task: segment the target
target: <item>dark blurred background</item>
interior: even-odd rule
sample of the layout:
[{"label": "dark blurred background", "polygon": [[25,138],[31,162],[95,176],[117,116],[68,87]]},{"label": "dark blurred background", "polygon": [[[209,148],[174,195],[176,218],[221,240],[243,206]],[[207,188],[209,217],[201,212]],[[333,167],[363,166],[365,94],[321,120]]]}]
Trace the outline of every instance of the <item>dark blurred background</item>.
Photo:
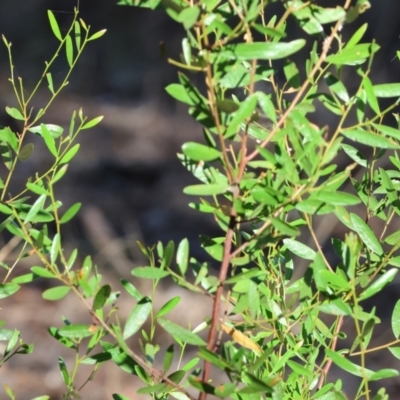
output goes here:
[{"label": "dark blurred background", "polygon": [[[84,205],[78,217],[66,226],[67,248],[78,247],[84,253],[90,253],[109,281],[118,282],[119,277],[129,277],[132,267],[143,261],[135,243],[138,239],[149,245],[159,240],[165,242],[189,237],[193,256],[200,258],[204,257],[199,245],[198,234],[216,232],[212,219],[198,215],[187,206],[189,199],[182,194],[183,187],[194,181],[177,160],[176,154],[185,140],[201,140],[201,128],[188,117],[186,109],[167,96],[164,86],[176,81],[176,70],[168,64],[160,49],[160,44],[164,45],[168,56],[179,56],[183,30],[162,12],[116,5],[116,1],[95,0],[80,0],[80,16],[95,31],[106,28],[108,32],[101,39],[88,44],[67,87],[44,118],[44,122],[68,126],[72,111],[81,107],[90,118],[104,114],[104,121],[93,130],[82,132],[80,153],[71,165],[67,176],[58,187],[58,196],[67,205],[80,200]],[[43,303],[36,288],[24,288],[20,293],[1,304],[0,319],[7,319],[9,328],[16,327],[22,330],[24,339],[35,341],[38,349],[32,356],[18,356],[0,371],[0,383],[8,382],[17,392],[18,399],[28,399],[43,393],[51,393],[54,399],[61,398],[62,383],[57,368],[57,356],[60,351],[60,345],[49,346],[46,329],[49,324],[60,326],[60,310],[66,314],[77,304],[66,301],[58,305]],[[0,5],[0,30],[12,44],[13,60],[17,74],[23,77],[28,92],[41,74],[45,61],[51,57],[57,45],[48,24],[47,9],[53,10],[62,30],[68,29],[76,2],[72,0],[1,0]],[[400,47],[400,8],[398,0],[371,0],[372,8],[351,25],[343,27],[346,38],[365,21],[370,24],[364,41],[375,39],[381,47],[374,64],[373,82],[379,83],[399,80],[400,70],[396,52]],[[132,398],[138,398],[134,393],[135,386],[129,376],[122,377],[111,367],[83,392],[83,399],[110,399],[112,391],[119,391]],[[3,111],[5,106],[14,104],[12,88],[8,81],[9,70],[6,46],[0,46],[0,124],[19,128]],[[37,145],[31,160],[21,166],[15,188],[25,183],[25,177],[33,170],[44,170],[50,159],[35,137],[31,140]],[[188,302],[193,301],[193,321],[202,320],[208,305],[188,298],[180,318],[188,319]],[[67,71],[65,60],[60,56],[52,70],[55,80]],[[314,117],[315,122],[328,123],[330,116],[319,110]],[[43,102],[48,94],[45,86],[38,92],[38,103]],[[271,12],[281,12],[280,3],[272,5]],[[301,31],[291,27],[290,36],[302,35]],[[87,322],[88,315],[82,309],[81,320]],[[393,302],[399,297],[394,285]],[[130,305],[126,303],[121,309],[129,312]],[[396,382],[392,382],[393,393],[397,393]],[[394,361],[388,355],[386,366]],[[172,296],[165,287],[165,298]],[[302,64],[304,55],[300,55],[297,60]],[[340,3],[323,1],[322,5]],[[67,360],[72,354],[66,353]]]}]

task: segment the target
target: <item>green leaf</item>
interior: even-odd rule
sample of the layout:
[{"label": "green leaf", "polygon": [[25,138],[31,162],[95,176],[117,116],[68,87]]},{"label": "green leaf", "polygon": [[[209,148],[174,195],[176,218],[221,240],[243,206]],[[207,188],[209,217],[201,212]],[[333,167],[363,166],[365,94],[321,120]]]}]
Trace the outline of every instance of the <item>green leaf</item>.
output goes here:
[{"label": "green leaf", "polygon": [[82,130],[84,129],[88,129],[93,127],[100,123],[103,119],[104,117],[103,115],[101,116],[96,117],[89,121],[84,124],[81,128]]},{"label": "green leaf", "polygon": [[237,61],[258,59],[261,60],[273,60],[282,59],[297,52],[302,48],[303,48],[306,42],[304,39],[298,39],[291,42],[281,42],[277,43],[267,42],[241,43],[227,45],[217,52],[216,56],[220,56],[228,60],[233,60]]},{"label": "green leaf", "polygon": [[19,120],[25,120],[24,116],[21,113],[18,109],[9,107],[7,106],[5,109],[6,113],[10,115],[13,118]]},{"label": "green leaf", "polygon": [[356,376],[364,378],[365,377],[369,378],[373,375],[373,371],[363,368],[360,366],[353,363],[338,353],[326,348],[325,352],[328,358],[334,362],[337,366],[347,372]]},{"label": "green leaf", "polygon": [[28,160],[33,152],[34,148],[34,146],[32,143],[28,143],[21,149],[18,155],[18,158],[19,160],[24,162]]},{"label": "green leaf", "polygon": [[76,144],[70,149],[69,149],[67,153],[63,156],[59,162],[59,164],[63,164],[67,163],[76,155],[79,150],[80,146],[80,144]]},{"label": "green leaf", "polygon": [[[52,124],[42,124],[45,125],[52,138],[56,139],[61,136],[64,130],[61,126],[56,125]],[[36,134],[43,136],[42,132],[42,128],[40,124],[39,126],[36,126],[29,128],[29,131]]]},{"label": "green leaf", "polygon": [[91,336],[94,334],[96,330],[93,326],[84,324],[72,324],[63,327],[57,330],[57,333],[62,337],[70,338],[75,339],[82,339],[82,338]]},{"label": "green leaf", "polygon": [[362,301],[370,297],[371,297],[377,293],[384,287],[391,282],[394,278],[398,271],[399,270],[394,268],[389,270],[382,275],[379,276],[372,284],[367,287],[367,289],[362,292],[359,297],[359,301]]},{"label": "green leaf", "polygon": [[107,29],[103,29],[95,33],[91,36],[88,38],[88,42],[89,41],[95,40],[101,37],[106,33]]},{"label": "green leaf", "polygon": [[60,246],[61,238],[59,233],[56,233],[53,239],[50,250],[50,261],[52,265],[54,265],[56,261],[60,250]]},{"label": "green leaf", "polygon": [[283,242],[288,249],[293,253],[299,257],[302,258],[309,260],[314,260],[315,256],[316,256],[316,252],[306,245],[302,243],[292,239],[284,239]]},{"label": "green leaf", "polygon": [[130,296],[132,296],[135,300],[140,301],[142,298],[143,297],[133,284],[129,282],[125,279],[121,279],[121,283]]},{"label": "green leaf", "polygon": [[368,161],[362,153],[357,149],[347,144],[341,144],[341,146],[347,155],[354,161],[360,165],[366,168],[368,165]]},{"label": "green leaf", "polygon": [[290,236],[298,236],[301,232],[296,228],[284,221],[277,218],[270,217],[271,222],[274,227],[282,234]]},{"label": "green leaf", "polygon": [[382,137],[382,136],[369,131],[368,132],[361,129],[354,129],[350,130],[342,130],[343,137],[344,136],[351,140],[373,147],[388,149],[399,149],[400,145],[394,141],[388,138]]},{"label": "green leaf", "polygon": [[392,328],[394,335],[396,338],[397,340],[400,336],[400,300],[398,300],[395,305],[392,315],[391,324],[392,324]]},{"label": "green leaf", "polygon": [[199,184],[187,186],[184,188],[183,193],[188,194],[186,195],[205,196],[212,196],[225,193],[228,189],[230,187],[226,184],[224,183],[221,183],[217,184]]},{"label": "green leaf", "polygon": [[82,204],[80,203],[75,203],[64,213],[59,222],[61,223],[59,224],[63,224],[69,221],[78,213],[80,209]]},{"label": "green leaf", "polygon": [[186,142],[182,147],[183,154],[192,160],[197,161],[212,161],[217,159],[221,157],[222,155],[220,151],[216,149],[199,143],[191,142]]},{"label": "green leaf", "polygon": [[123,336],[125,340],[133,335],[140,329],[147,319],[150,314],[152,307],[152,302],[150,298],[144,296],[137,304],[133,309],[128,317],[124,327]]},{"label": "green leaf", "polygon": [[179,303],[181,299],[179,296],[177,296],[171,299],[166,303],[162,306],[155,316],[156,319],[165,315],[174,309]]},{"label": "green leaf", "polygon": [[94,299],[92,309],[95,311],[103,308],[108,298],[110,297],[111,293],[111,286],[107,284],[101,287],[96,294],[95,298]]},{"label": "green leaf", "polygon": [[70,387],[71,383],[71,379],[68,372],[65,362],[62,357],[59,357],[58,360],[60,371],[64,382],[67,387]]},{"label": "green leaf", "polygon": [[39,266],[34,266],[30,268],[30,269],[34,274],[44,278],[55,278],[55,277],[54,273],[47,269]]},{"label": "green leaf", "polygon": [[9,144],[14,151],[17,152],[18,150],[18,140],[16,134],[8,127],[4,127],[6,128],[0,129],[0,142],[3,142]]},{"label": "green leaf", "polygon": [[400,97],[400,83],[389,83],[385,84],[381,84],[375,85],[373,87],[373,91],[376,97],[385,98],[396,97]]},{"label": "green leaf", "polygon": [[174,338],[179,342],[190,344],[196,346],[205,346],[206,344],[203,339],[198,336],[190,331],[170,321],[166,320],[160,317],[157,321],[161,326],[166,331]]},{"label": "green leaf", "polygon": [[400,347],[398,346],[396,347],[388,347],[388,349],[394,356],[395,357],[398,359],[400,359]]},{"label": "green leaf", "polygon": [[26,185],[27,189],[28,189],[34,193],[40,195],[44,195],[48,196],[49,194],[49,192],[43,187],[43,183],[41,182],[37,184],[32,183],[28,182]]},{"label": "green leaf", "polygon": [[228,138],[232,137],[233,135],[237,133],[242,123],[247,119],[251,117],[254,111],[257,104],[257,98],[255,95],[251,95],[244,101],[240,105],[238,110],[234,114],[229,124],[224,136]]},{"label": "green leaf", "polygon": [[55,141],[48,128],[45,124],[41,124],[41,134],[44,140],[47,147],[53,156],[56,157],[58,156],[58,152],[56,147],[55,145]]},{"label": "green leaf", "polygon": [[9,283],[0,284],[0,299],[3,299],[12,295],[17,292],[20,288],[21,287],[17,284],[13,282]]},{"label": "green leaf", "polygon": [[315,200],[323,202],[327,204],[342,206],[348,206],[355,205],[361,203],[361,200],[356,196],[348,193],[337,191],[322,190],[315,191],[309,198],[309,200]]},{"label": "green leaf", "polygon": [[66,56],[69,67],[71,68],[73,64],[73,46],[72,39],[70,35],[68,35],[67,37],[66,35],[65,42]]},{"label": "green leaf", "polygon": [[138,392],[136,393],[141,394],[162,393],[168,390],[170,390],[169,389],[166,383],[158,383],[160,384],[156,384],[141,388],[136,391]]},{"label": "green leaf", "polygon": [[77,50],[79,51],[81,47],[81,41],[82,37],[81,34],[81,30],[80,25],[78,21],[75,21],[74,24],[74,30],[75,42]]},{"label": "green leaf", "polygon": [[38,213],[42,210],[43,207],[47,196],[45,195],[41,195],[35,202],[30,209],[28,213],[24,219],[24,222],[27,223],[33,221]]},{"label": "green leaf", "polygon": [[72,287],[64,286],[58,286],[45,290],[42,294],[43,299],[48,300],[53,300],[51,301],[59,300],[63,298],[70,292],[71,288]]},{"label": "green leaf", "polygon": [[352,36],[347,42],[345,47],[348,48],[350,48],[356,45],[357,45],[364,35],[368,27],[368,23],[364,23]]},{"label": "green leaf", "polygon": [[345,47],[337,54],[330,55],[326,57],[326,62],[331,63],[338,65],[357,65],[362,63],[372,54],[379,50],[380,46],[374,43],[370,44],[366,43],[355,45],[349,48]]},{"label": "green leaf", "polygon": [[131,271],[132,275],[140,278],[156,280],[157,279],[161,279],[169,275],[170,274],[166,271],[159,268],[153,267],[136,267]]},{"label": "green leaf", "polygon": [[176,258],[176,263],[182,276],[184,276],[187,270],[189,259],[189,242],[187,238],[184,238],[179,244],[177,249]]},{"label": "green leaf", "polygon": [[167,349],[164,356],[163,365],[163,371],[164,373],[168,371],[172,364],[174,356],[174,346],[172,343]]},{"label": "green leaf", "polygon": [[369,378],[370,381],[378,381],[378,380],[391,378],[399,376],[399,371],[395,369],[392,369],[387,368],[374,372]]},{"label": "green leaf", "polygon": [[350,217],[353,228],[357,233],[368,249],[373,252],[379,255],[383,254],[383,249],[379,241],[376,237],[371,229],[358,215],[351,213]]},{"label": "green leaf", "polygon": [[120,394],[114,393],[113,395],[112,393],[113,400],[131,400],[128,397]]},{"label": "green leaf", "polygon": [[62,40],[62,36],[56,19],[52,11],[50,10],[47,11],[51,28],[55,37],[60,41]]},{"label": "green leaf", "polygon": [[181,22],[186,30],[187,30],[193,27],[193,26],[197,21],[200,14],[200,8],[197,6],[192,6],[186,8],[181,11],[178,17],[178,22]]}]

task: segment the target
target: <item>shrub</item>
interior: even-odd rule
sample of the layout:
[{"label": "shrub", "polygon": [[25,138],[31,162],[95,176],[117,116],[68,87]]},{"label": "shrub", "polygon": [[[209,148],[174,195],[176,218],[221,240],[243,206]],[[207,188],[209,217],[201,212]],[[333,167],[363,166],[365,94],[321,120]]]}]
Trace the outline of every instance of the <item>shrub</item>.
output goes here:
[{"label": "shrub", "polygon": [[[6,216],[1,226],[22,240],[21,257],[35,254],[42,262],[29,273],[13,277],[15,268],[3,265],[9,271],[0,292],[4,298],[39,276],[58,281],[58,285],[43,292],[43,298],[56,301],[73,292],[89,311],[93,322],[83,325],[64,320],[64,326],[48,329],[51,336],[76,353],[76,364],[69,370],[61,358],[59,364],[67,389],[65,399],[78,396],[74,380],[80,363],[93,365],[93,373],[109,360],[144,382],[138,392],[156,399],[205,399],[210,395],[238,400],[276,399],[345,399],[343,381],[329,379],[332,365],[360,379],[354,399],[388,399],[385,388],[372,386],[372,382],[399,375],[397,370],[387,368],[374,371],[368,363],[367,354],[387,350],[400,359],[400,301],[396,302],[392,315],[393,341],[373,348],[370,343],[379,320],[374,307],[368,310],[365,301],[385,289],[394,278],[400,265],[398,252],[400,231],[395,228],[400,212],[398,196],[400,170],[398,116],[388,119],[400,100],[400,83],[374,85],[369,78],[378,44],[361,42],[368,26],[362,25],[345,44],[340,30],[371,6],[368,1],[346,2],[343,7],[328,8],[302,1],[282,1],[282,15],[271,15],[270,3],[256,0],[235,1],[121,0],[120,4],[163,9],[185,29],[180,60],[168,59],[179,68],[178,81],[165,89],[172,97],[188,105],[189,112],[203,128],[203,142],[190,141],[182,145],[181,163],[200,183],[184,187],[184,193],[197,199],[188,205],[199,213],[212,214],[221,232],[217,237],[201,236],[201,244],[212,261],[200,262],[191,257],[187,239],[177,244],[138,245],[149,262],[132,270],[133,281],[121,280],[122,289],[132,297],[133,307],[124,324],[117,316],[118,292],[105,283],[88,257],[82,265],[76,265],[77,250],[68,255],[63,252],[61,226],[79,211],[79,204],[62,213],[52,185],[61,178],[78,147],[71,147],[79,131],[99,123],[101,116],[87,122],[80,111],[72,118],[69,136],[63,136],[59,127],[44,124],[34,127],[47,108],[34,116],[12,76],[19,107],[6,109],[12,117],[25,121],[22,134],[13,134],[8,127],[1,131],[3,161],[10,172],[4,180],[0,211]],[[209,318],[197,327],[181,326],[166,317],[180,302],[180,297],[171,298],[157,311],[152,307],[161,280],[168,277],[186,289],[213,300]],[[19,195],[5,196],[17,160],[24,161],[33,150],[26,140],[31,129],[42,137],[56,161],[48,173],[35,175]],[[320,238],[315,227],[329,217],[338,221],[347,232],[341,237]],[[31,352],[31,346],[18,342],[20,332],[3,330],[2,335],[8,342],[3,362],[17,352]],[[72,69],[76,60],[72,55],[72,31],[62,38],[52,13],[48,13],[53,32],[67,50],[67,59]],[[334,115],[336,127],[318,126],[310,121],[317,106]],[[342,75],[347,68],[357,73],[357,87],[351,93]],[[288,39],[287,25],[297,23],[307,38]],[[157,330],[166,330],[170,338],[164,353],[154,337]],[[152,281],[152,292],[146,296],[139,292],[137,282],[142,279]],[[79,49],[77,30],[89,31],[82,21],[74,20],[75,46]],[[134,335],[140,338],[140,354],[132,349],[126,341]],[[182,365],[190,345],[197,349],[197,356]],[[356,332],[348,343],[344,321]],[[57,94],[47,69],[45,74],[53,97]],[[383,109],[381,98],[395,98],[395,102]],[[308,46],[309,55],[304,63],[298,53]],[[193,82],[193,73],[205,81],[197,87]],[[102,35],[102,31],[82,41],[82,45]],[[208,329],[206,341],[197,334]],[[122,394],[113,394],[113,399],[128,399]],[[79,127],[73,127],[78,116]]]}]

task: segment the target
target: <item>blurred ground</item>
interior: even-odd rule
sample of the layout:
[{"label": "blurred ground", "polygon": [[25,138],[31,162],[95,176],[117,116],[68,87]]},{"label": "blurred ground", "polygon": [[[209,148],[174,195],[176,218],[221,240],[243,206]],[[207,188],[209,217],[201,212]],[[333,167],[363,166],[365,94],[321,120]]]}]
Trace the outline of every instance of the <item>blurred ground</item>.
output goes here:
[{"label": "blurred ground", "polygon": [[[72,111],[81,107],[89,117],[104,115],[104,122],[93,130],[84,132],[80,137],[81,151],[70,167],[69,173],[58,188],[58,196],[67,205],[80,200],[84,205],[77,219],[66,226],[67,248],[80,248],[82,256],[92,254],[106,281],[117,286],[121,277],[130,278],[130,269],[144,262],[134,242],[140,240],[149,245],[158,241],[179,240],[189,237],[193,256],[202,259],[204,255],[199,246],[198,235],[214,231],[213,221],[197,214],[187,207],[188,198],[182,195],[182,188],[193,181],[177,161],[176,154],[185,140],[201,139],[201,129],[187,116],[185,108],[177,105],[165,94],[164,86],[176,80],[176,72],[160,55],[159,44],[164,41],[169,55],[178,55],[182,31],[162,13],[116,6],[114,1],[100,1],[80,0],[82,18],[96,30],[108,28],[104,38],[89,45],[70,81],[70,85],[46,116],[46,122],[67,126]],[[73,354],[48,338],[47,327],[61,325],[60,314],[87,323],[90,317],[71,296],[57,304],[42,301],[39,286],[24,287],[17,295],[1,301],[0,319],[7,319],[7,327],[21,329],[24,340],[35,343],[35,352],[29,356],[18,356],[0,370],[0,384],[7,383],[16,390],[19,400],[26,400],[48,392],[54,400],[60,399],[63,387],[56,357],[61,353],[70,364]],[[70,0],[3,0],[0,4],[0,30],[12,42],[17,73],[23,76],[28,86],[40,75],[44,60],[49,58],[56,45],[47,22],[46,9],[52,9],[63,29],[67,28],[75,2]],[[380,83],[398,78],[398,63],[391,62],[399,45],[400,10],[396,0],[376,1],[372,11],[361,18],[358,24],[370,20],[369,36],[375,35],[383,50],[377,62],[375,80]],[[139,399],[135,391],[140,385],[137,379],[109,364],[82,392],[82,399],[110,399],[113,392],[120,392],[133,399]],[[183,295],[182,307],[175,312],[175,318],[197,324],[208,311],[208,303],[166,284],[156,301],[159,306],[175,295]],[[13,103],[11,88],[8,82],[7,56],[4,49],[0,49],[0,125],[13,124],[1,110]],[[387,324],[391,314],[388,297],[395,303],[398,298],[398,286],[394,286],[384,297],[376,300],[380,314],[385,322],[375,342],[381,342],[391,334]],[[19,170],[20,184],[29,171],[45,168],[49,158],[36,140],[35,156]],[[376,365],[399,368],[399,364],[388,354],[388,359],[373,359]],[[340,236],[340,227],[324,223],[319,233],[328,237],[335,228]],[[127,315],[132,304],[124,296],[120,304],[122,315]],[[330,123],[325,114],[320,112],[315,117],[315,123]],[[60,60],[56,65],[56,75],[62,76],[66,65]],[[398,393],[398,387],[394,381],[391,385],[393,394]],[[18,267],[22,270],[31,266],[28,262]],[[0,387],[0,400],[5,397]],[[45,96],[44,90],[38,97]]]}]

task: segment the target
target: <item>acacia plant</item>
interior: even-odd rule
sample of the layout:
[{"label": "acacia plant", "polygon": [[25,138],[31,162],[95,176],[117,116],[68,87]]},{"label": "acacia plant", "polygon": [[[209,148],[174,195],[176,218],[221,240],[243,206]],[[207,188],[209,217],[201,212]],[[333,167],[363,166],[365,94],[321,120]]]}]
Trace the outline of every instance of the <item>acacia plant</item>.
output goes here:
[{"label": "acacia plant", "polygon": [[[400,170],[398,115],[393,112],[400,98],[400,83],[374,85],[369,77],[379,44],[362,42],[367,26],[363,25],[344,43],[341,29],[371,7],[365,0],[329,8],[310,2],[281,0],[282,14],[272,15],[271,0],[121,0],[119,4],[162,9],[185,29],[180,60],[169,59],[179,70],[178,81],[166,87],[169,95],[188,105],[189,112],[202,128],[203,139],[188,138],[179,157],[182,164],[200,183],[184,187],[184,193],[196,199],[188,205],[198,212],[212,214],[221,232],[217,237],[201,236],[201,244],[212,261],[200,262],[191,257],[188,240],[150,246],[138,243],[149,263],[133,268],[131,280],[121,279],[121,289],[132,297],[132,309],[125,322],[118,314],[119,289],[106,284],[88,256],[82,260],[75,249],[70,255],[64,252],[61,227],[79,211],[79,203],[64,211],[56,198],[54,184],[61,179],[80,145],[72,145],[78,132],[99,123],[100,117],[87,122],[81,111],[73,115],[68,134],[51,124],[36,125],[47,109],[36,111],[28,106],[33,96],[26,97],[21,80],[15,80],[10,52],[11,79],[18,105],[6,111],[14,118],[23,122],[21,132],[1,129],[2,156],[7,171],[2,178],[1,213],[5,216],[0,226],[21,241],[19,256],[12,265],[2,264],[7,272],[0,289],[1,298],[10,295],[39,276],[57,282],[43,293],[43,298],[55,301],[74,293],[88,310],[87,325],[60,318],[60,327],[49,327],[50,336],[75,353],[75,363],[69,367],[61,357],[58,362],[67,389],[63,397],[68,400],[79,396],[77,378],[80,364],[93,365],[85,384],[109,361],[143,381],[138,393],[155,399],[202,400],[212,396],[237,400],[280,399],[346,399],[344,381],[329,377],[334,363],[344,375],[356,375],[359,384],[352,396],[356,399],[388,399],[383,383],[372,383],[400,374],[394,369],[375,369],[367,360],[368,353],[383,352],[400,359],[400,301],[396,301],[392,315],[393,341],[375,348],[370,343],[380,319],[364,302],[381,291],[393,280],[400,266],[398,218],[400,214],[398,195]],[[209,316],[199,327],[181,326],[165,317],[181,301],[177,295],[156,311],[153,304],[163,278],[170,277],[176,284],[212,300]],[[8,193],[16,163],[26,160],[34,148],[28,143],[31,132],[41,135],[55,161],[49,172],[35,173],[17,195]],[[86,43],[102,35],[103,31],[90,35],[88,26],[76,17],[68,33],[62,37],[53,13],[49,12],[52,31],[65,50],[71,70]],[[23,343],[17,331],[2,329],[1,336],[7,343],[2,363],[16,353],[31,353],[32,347]],[[322,240],[317,231],[326,218],[337,220],[347,232],[340,238],[328,232]],[[318,126],[312,122],[316,106],[333,116],[330,126]],[[47,79],[52,101],[68,78],[56,89],[52,82],[49,62],[41,80]],[[27,274],[18,271],[18,261],[23,257],[33,257],[31,272]],[[152,292],[146,295],[138,290],[140,279],[152,280]],[[344,70],[356,72],[351,92],[344,78]],[[158,343],[156,334],[161,329],[169,334],[170,342]],[[295,25],[305,38],[289,39]],[[138,351],[126,342],[135,335],[140,345]],[[394,98],[393,104],[382,109],[381,98]],[[196,356],[188,359],[190,347],[196,347]],[[113,399],[127,400],[126,395],[114,393]],[[6,388],[10,398],[16,398],[10,388]],[[197,334],[207,331],[206,340]]]}]

